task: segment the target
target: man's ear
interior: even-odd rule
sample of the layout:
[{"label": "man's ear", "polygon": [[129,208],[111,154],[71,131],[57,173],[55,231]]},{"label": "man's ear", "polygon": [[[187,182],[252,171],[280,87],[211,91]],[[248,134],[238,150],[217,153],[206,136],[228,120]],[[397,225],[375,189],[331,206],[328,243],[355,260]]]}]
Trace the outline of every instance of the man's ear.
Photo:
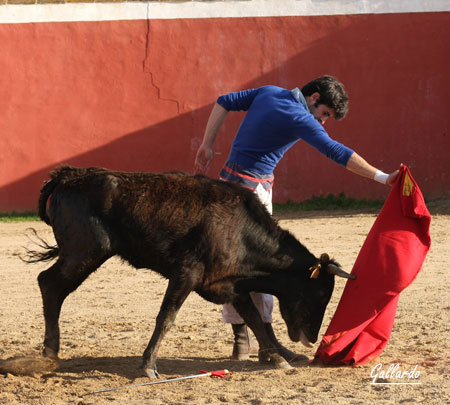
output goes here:
[{"label": "man's ear", "polygon": [[320,93],[316,92],[314,92],[314,94],[313,92],[309,98],[311,103],[314,104],[318,101],[320,100]]},{"label": "man's ear", "polygon": [[315,92],[310,95],[311,96],[306,96],[305,98],[308,106],[311,111],[316,107],[320,100],[320,93],[316,92]]}]

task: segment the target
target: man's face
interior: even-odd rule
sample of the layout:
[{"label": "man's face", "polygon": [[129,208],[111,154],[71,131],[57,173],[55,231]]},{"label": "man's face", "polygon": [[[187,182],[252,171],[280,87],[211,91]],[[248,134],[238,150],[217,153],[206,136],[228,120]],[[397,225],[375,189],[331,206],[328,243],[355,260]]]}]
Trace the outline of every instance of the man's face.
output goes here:
[{"label": "man's face", "polygon": [[324,125],[326,121],[329,117],[335,117],[335,113],[334,110],[324,104],[320,104],[319,101],[320,97],[319,93],[315,93],[310,96],[306,98],[307,103],[310,110],[316,120],[322,125]]},{"label": "man's face", "polygon": [[310,105],[310,110],[316,120],[322,125],[324,125],[326,121],[329,117],[333,117],[334,119],[334,110],[323,104],[319,104],[315,103],[312,107]]}]

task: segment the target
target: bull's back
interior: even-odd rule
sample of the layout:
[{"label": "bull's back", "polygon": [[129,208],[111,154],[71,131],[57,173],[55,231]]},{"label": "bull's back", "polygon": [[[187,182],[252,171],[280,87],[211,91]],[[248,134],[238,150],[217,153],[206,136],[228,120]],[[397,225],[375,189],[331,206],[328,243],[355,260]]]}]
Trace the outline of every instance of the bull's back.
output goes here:
[{"label": "bull's back", "polygon": [[226,251],[235,251],[241,243],[239,229],[247,219],[244,204],[249,195],[247,190],[201,176],[191,176],[181,173],[148,173],[118,172],[95,168],[89,169],[69,168],[53,174],[54,187],[50,205],[50,216],[56,239],[60,246],[77,246],[73,239],[88,240],[91,245],[97,243],[103,250],[109,249],[111,255],[119,255],[138,268],[151,268],[169,277],[171,273],[188,262],[224,262],[232,260]]}]

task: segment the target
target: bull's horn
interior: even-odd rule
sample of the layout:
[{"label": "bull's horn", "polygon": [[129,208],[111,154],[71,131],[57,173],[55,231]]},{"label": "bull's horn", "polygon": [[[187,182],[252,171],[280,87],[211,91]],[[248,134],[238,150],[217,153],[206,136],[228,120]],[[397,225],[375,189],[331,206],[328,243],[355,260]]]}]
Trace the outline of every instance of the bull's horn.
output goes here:
[{"label": "bull's horn", "polygon": [[329,274],[333,274],[337,276],[349,279],[356,279],[356,276],[350,274],[346,272],[337,266],[333,264],[328,264],[327,269],[327,270]]}]

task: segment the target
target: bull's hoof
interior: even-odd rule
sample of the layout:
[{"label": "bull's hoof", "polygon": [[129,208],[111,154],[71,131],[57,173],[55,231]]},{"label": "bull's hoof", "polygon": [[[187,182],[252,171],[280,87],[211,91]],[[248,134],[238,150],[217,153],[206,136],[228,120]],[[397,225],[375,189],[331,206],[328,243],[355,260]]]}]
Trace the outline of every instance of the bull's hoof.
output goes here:
[{"label": "bull's hoof", "polygon": [[160,376],[156,368],[142,368],[143,375],[150,378],[151,379],[158,379]]},{"label": "bull's hoof", "polygon": [[293,369],[294,367],[290,365],[287,361],[282,362],[281,364],[277,364],[276,367],[280,369]]},{"label": "bull's hoof", "polygon": [[259,360],[260,363],[265,364],[270,364],[274,366],[275,368],[284,369],[291,369],[293,368],[280,354],[276,353],[270,353],[266,350],[260,350],[258,354]]},{"label": "bull's hoof", "polygon": [[49,347],[44,347],[43,351],[42,353],[45,358],[52,359],[56,361],[59,361],[58,354],[57,354],[58,352],[54,350]]}]

